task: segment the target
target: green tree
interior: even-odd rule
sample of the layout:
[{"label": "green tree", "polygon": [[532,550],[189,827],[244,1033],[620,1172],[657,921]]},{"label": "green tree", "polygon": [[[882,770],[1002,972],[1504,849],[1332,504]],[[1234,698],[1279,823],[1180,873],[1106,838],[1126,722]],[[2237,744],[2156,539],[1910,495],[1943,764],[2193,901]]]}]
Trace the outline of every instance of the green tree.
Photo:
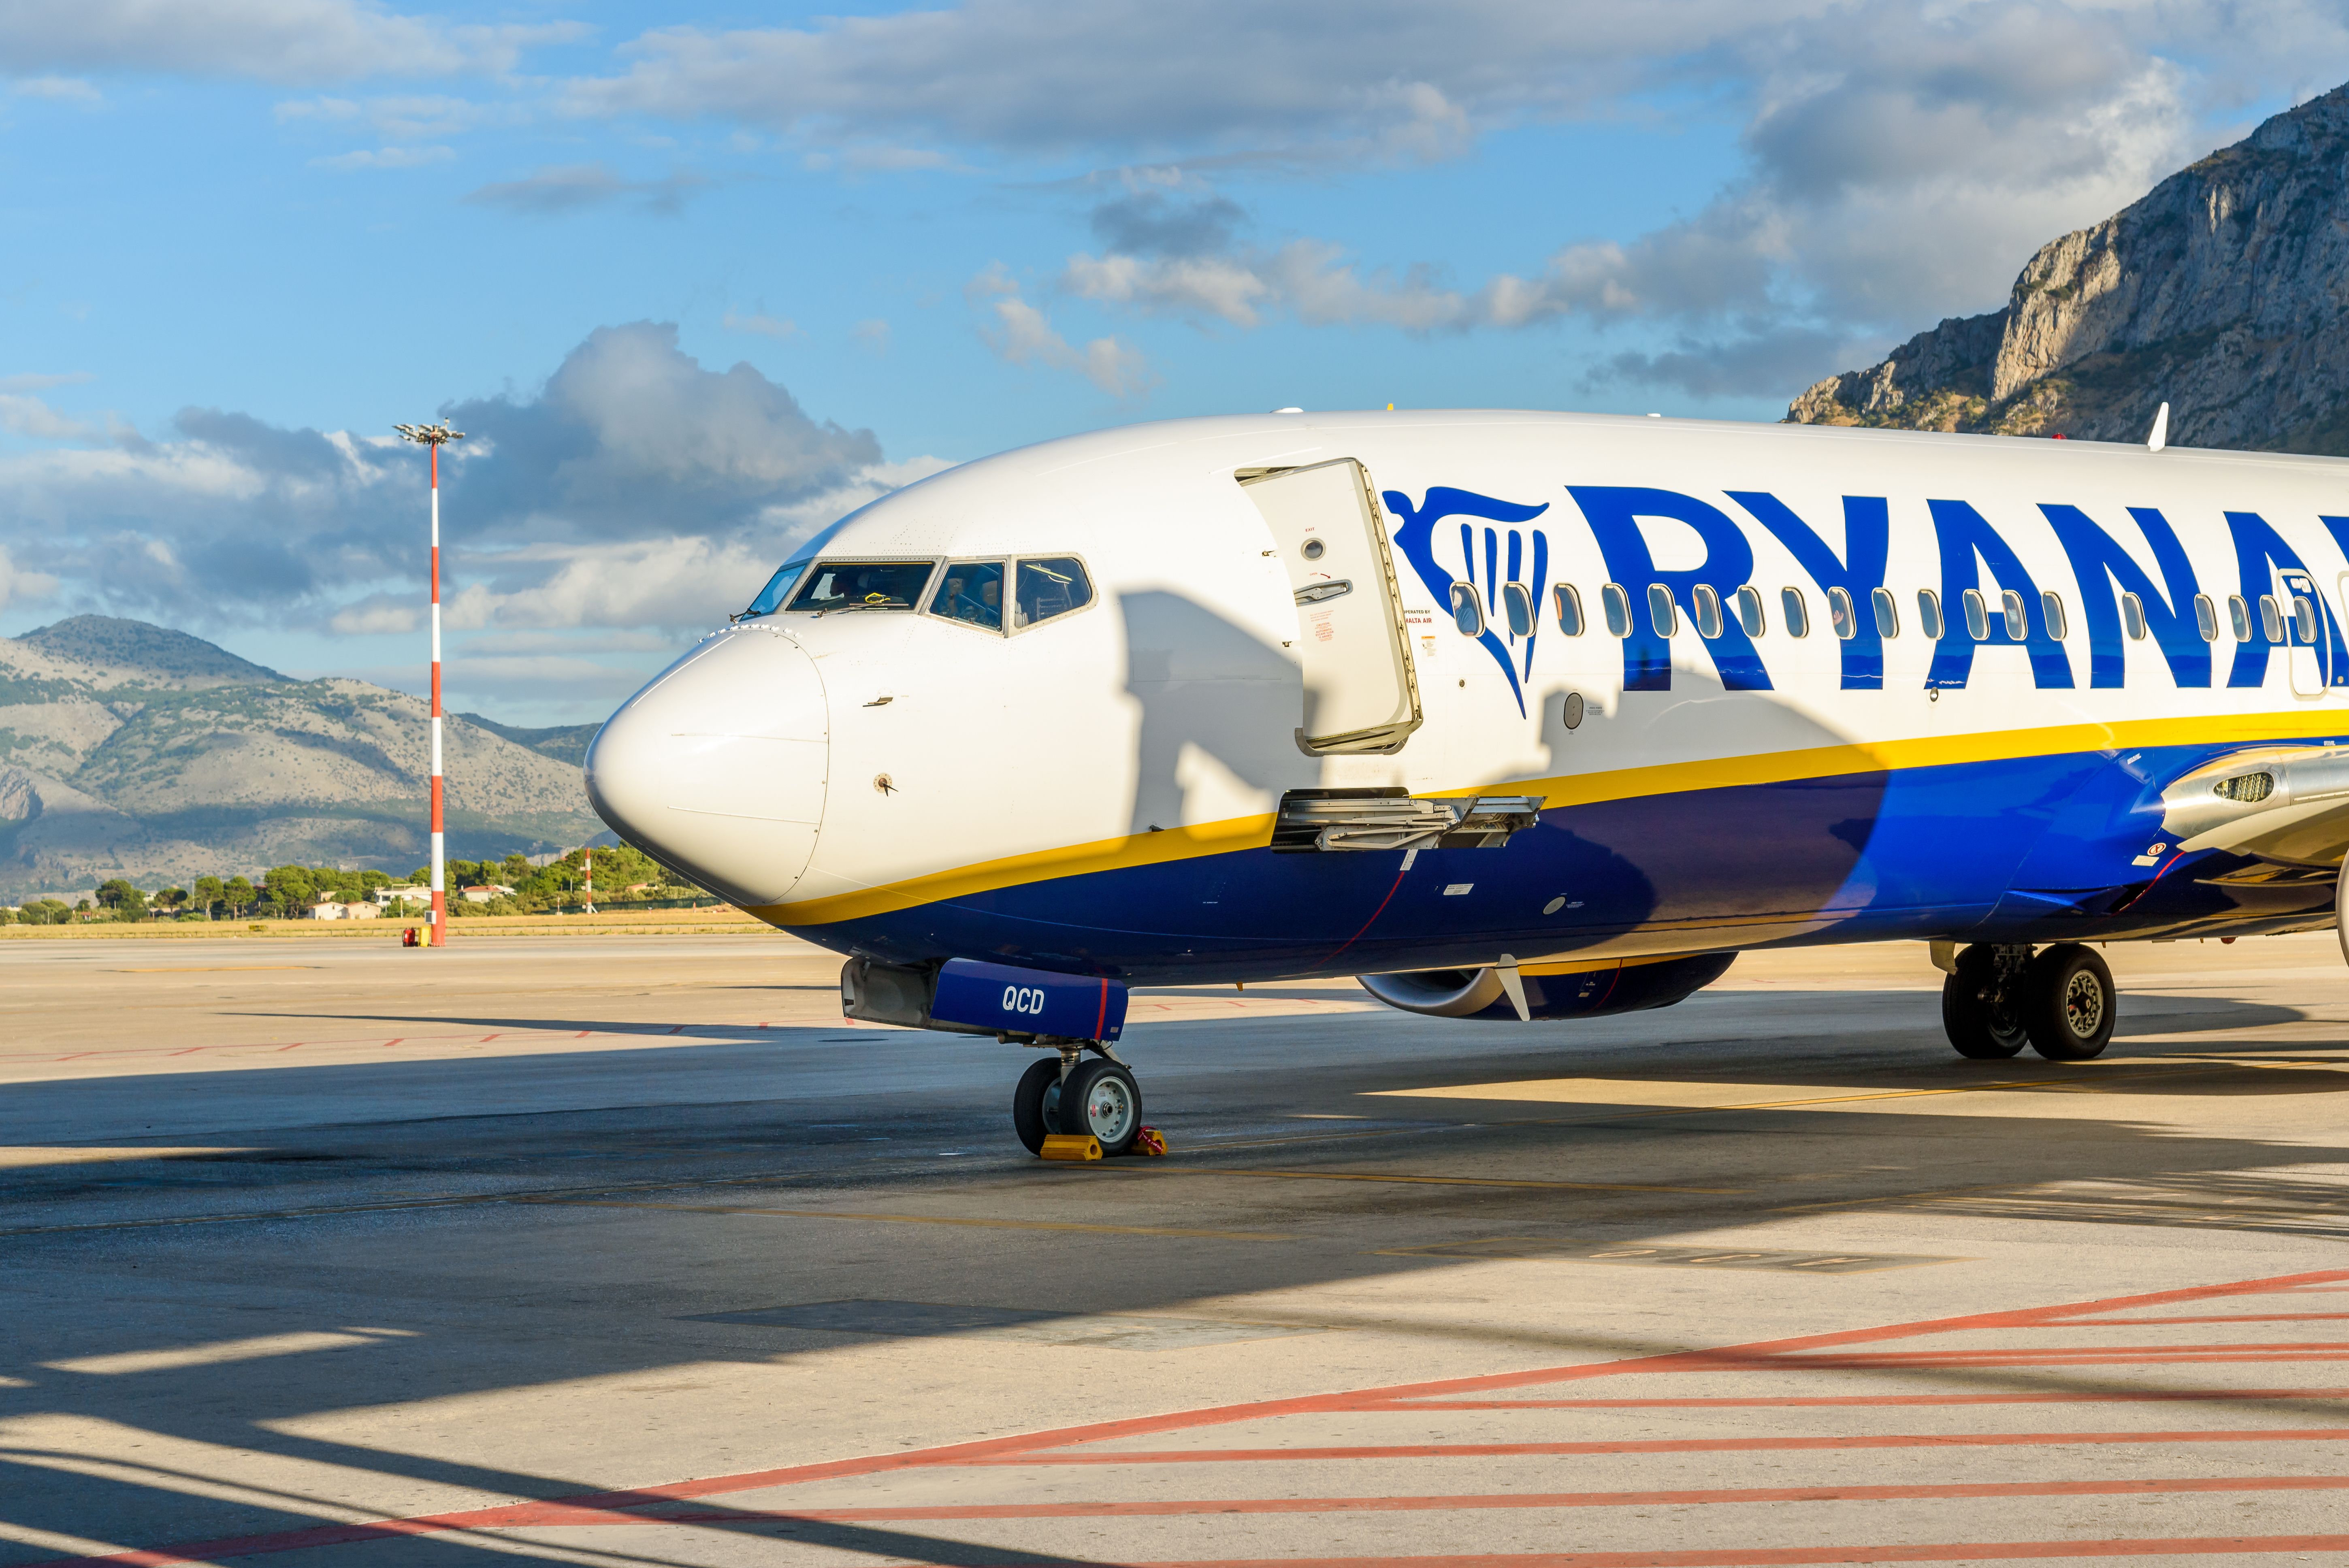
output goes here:
[{"label": "green tree", "polygon": [[252,907],[255,901],[256,891],[247,879],[240,874],[231,878],[223,887],[222,893],[233,914],[243,914]]},{"label": "green tree", "polygon": [[316,878],[309,869],[297,865],[289,864],[274,868],[265,873],[263,884],[272,903],[290,916],[315,902],[318,892]]},{"label": "green tree", "polygon": [[151,902],[159,909],[168,909],[176,913],[183,908],[189,898],[188,891],[182,888],[171,887],[159,892]]},{"label": "green tree", "polygon": [[196,880],[193,892],[194,898],[208,919],[225,897],[225,890],[221,879],[207,874]]},{"label": "green tree", "polygon": [[148,902],[145,894],[126,879],[109,879],[96,889],[97,903],[100,908],[112,911],[116,918],[127,921],[135,921],[146,917]]}]

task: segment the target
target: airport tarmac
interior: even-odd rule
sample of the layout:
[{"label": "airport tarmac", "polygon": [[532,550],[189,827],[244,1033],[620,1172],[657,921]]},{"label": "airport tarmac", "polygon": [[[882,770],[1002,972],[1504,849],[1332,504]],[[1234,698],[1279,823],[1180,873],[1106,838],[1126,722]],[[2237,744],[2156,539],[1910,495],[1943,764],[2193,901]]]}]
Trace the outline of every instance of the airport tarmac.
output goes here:
[{"label": "airport tarmac", "polygon": [[2095,1063],[1964,1062],[1940,1039],[1937,974],[1920,944],[1747,956],[1716,986],[1671,1010],[1555,1026],[1450,1023],[1387,1012],[1350,983],[1138,994],[1124,1049],[1173,1154],[1070,1167],[1030,1161],[1008,1126],[1019,1047],[845,1024],[832,956],[778,935],[548,938],[405,952],[385,941],[13,941],[0,954],[0,1566],[80,1559],[382,1568],[532,1559],[596,1564],[1711,1564],[2190,1558],[2340,1562],[2349,1553],[2349,973],[2331,935],[2110,949],[2124,993],[2118,1038]]}]

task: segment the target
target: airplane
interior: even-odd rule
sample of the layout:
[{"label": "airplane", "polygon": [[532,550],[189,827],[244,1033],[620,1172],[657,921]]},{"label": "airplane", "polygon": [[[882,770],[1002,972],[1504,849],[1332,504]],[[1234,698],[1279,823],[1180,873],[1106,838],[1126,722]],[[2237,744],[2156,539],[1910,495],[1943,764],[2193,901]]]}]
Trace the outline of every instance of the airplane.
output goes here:
[{"label": "airplane", "polygon": [[751,603],[632,696],[599,731],[585,762],[594,808],[627,842],[769,923],[842,954],[845,1016],[1043,1048],[1014,1090],[1014,1130],[1032,1153],[1056,1135],[1125,1153],[1143,1124],[1140,1085],[1118,1052],[1130,987],[1351,976],[1386,1006],[1452,1020],[1566,1020],[1671,1006],[1720,977],[1745,949],[1901,940],[1930,944],[1949,1042],[1966,1058],[2093,1058],[2112,1037],[2115,984],[2095,944],[2289,933],[2334,926],[2349,828],[2349,655],[2339,612],[2349,583],[2349,461],[2167,447],[2166,408],[2146,445],[1516,411],[1277,413],[1161,421],[1050,441],[956,467],[872,501],[798,547]]}]

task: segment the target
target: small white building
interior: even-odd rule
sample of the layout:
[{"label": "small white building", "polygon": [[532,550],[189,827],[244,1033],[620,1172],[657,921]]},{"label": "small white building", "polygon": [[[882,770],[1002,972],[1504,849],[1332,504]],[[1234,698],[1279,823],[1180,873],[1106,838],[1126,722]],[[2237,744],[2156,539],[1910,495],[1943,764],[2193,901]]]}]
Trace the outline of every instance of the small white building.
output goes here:
[{"label": "small white building", "polygon": [[498,897],[512,897],[515,891],[512,887],[502,884],[479,884],[466,887],[460,890],[460,896],[467,902],[476,903],[485,903]]},{"label": "small white building", "polygon": [[311,905],[307,917],[319,920],[351,920],[378,918],[381,913],[380,907],[373,903],[345,903],[330,900],[324,900]]},{"label": "small white building", "polygon": [[408,884],[375,888],[369,896],[378,908],[396,903],[429,903],[432,895],[429,887]]}]

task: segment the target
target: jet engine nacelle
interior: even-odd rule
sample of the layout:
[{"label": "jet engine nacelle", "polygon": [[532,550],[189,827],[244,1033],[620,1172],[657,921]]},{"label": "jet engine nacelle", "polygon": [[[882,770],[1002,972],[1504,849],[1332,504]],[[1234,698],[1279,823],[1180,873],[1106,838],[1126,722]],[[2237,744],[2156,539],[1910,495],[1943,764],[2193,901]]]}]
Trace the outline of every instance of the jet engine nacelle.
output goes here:
[{"label": "jet engine nacelle", "polygon": [[[1670,1006],[1719,978],[1734,962],[1733,952],[1601,961],[1582,960],[1527,963],[1517,966],[1530,1016],[1535,1020],[1591,1017]],[[1441,969],[1361,975],[1358,982],[1381,1003],[1403,1011],[1433,1016],[1516,1021],[1517,1014],[1495,967]]]}]

